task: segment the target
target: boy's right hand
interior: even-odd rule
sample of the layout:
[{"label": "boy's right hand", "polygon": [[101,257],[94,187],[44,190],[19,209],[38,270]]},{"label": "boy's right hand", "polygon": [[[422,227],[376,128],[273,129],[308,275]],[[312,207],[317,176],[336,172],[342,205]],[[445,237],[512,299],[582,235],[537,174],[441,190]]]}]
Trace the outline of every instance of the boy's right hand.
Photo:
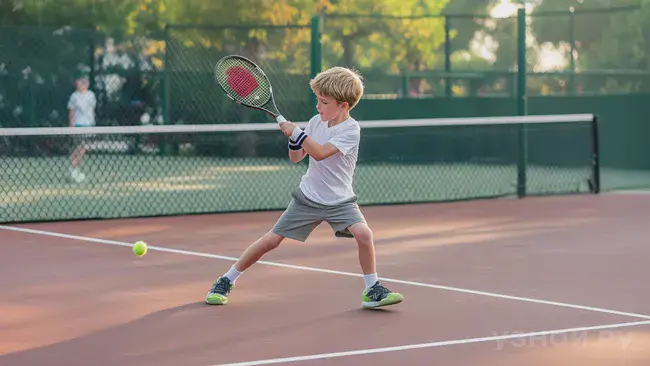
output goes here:
[{"label": "boy's right hand", "polygon": [[282,131],[287,137],[291,137],[291,136],[293,132],[297,126],[294,124],[290,122],[282,122],[284,123],[280,123],[279,125]]}]

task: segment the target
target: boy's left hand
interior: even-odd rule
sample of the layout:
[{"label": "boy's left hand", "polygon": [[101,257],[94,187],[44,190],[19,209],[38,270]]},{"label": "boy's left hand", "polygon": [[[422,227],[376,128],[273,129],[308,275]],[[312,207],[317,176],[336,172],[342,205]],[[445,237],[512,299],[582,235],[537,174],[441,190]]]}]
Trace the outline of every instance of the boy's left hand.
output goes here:
[{"label": "boy's left hand", "polygon": [[297,126],[294,124],[290,122],[284,122],[279,125],[282,131],[286,136],[290,137]]}]

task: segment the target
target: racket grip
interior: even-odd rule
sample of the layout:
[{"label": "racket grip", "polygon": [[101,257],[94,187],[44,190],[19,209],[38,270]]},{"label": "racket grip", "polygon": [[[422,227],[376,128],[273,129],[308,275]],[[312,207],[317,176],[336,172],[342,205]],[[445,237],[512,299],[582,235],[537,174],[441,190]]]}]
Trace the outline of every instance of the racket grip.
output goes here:
[{"label": "racket grip", "polygon": [[288,122],[282,115],[278,115],[276,118],[276,121],[279,123],[283,123]]}]

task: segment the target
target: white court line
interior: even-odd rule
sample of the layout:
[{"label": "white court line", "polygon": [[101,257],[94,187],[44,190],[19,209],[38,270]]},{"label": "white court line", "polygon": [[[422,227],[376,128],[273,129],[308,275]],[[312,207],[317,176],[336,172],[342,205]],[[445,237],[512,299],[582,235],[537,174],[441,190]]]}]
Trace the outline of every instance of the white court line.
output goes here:
[{"label": "white court line", "polygon": [[526,333],[515,333],[506,335],[486,337],[433,342],[391,347],[367,349],[351,351],[319,354],[281,358],[235,363],[215,365],[216,366],[246,366],[263,365],[304,361],[342,357],[401,351],[416,349],[438,347],[456,345],[488,342],[509,340],[530,337],[536,337],[579,332],[584,332],[609,329],[649,325],[650,321],[640,321],[638,322],[633,322],[596,326],[564,329],[545,331]]},{"label": "white court line", "polygon": [[[401,284],[470,294],[539,304],[590,311],[630,317],[650,320],[650,315],[626,312],[602,308],[559,302],[523,297],[513,296],[490,292],[473,290],[455,287],[430,284],[425,283],[380,277],[383,282]],[[35,234],[104,244],[132,247],[132,243],[93,238],[24,228],[0,225],[0,229],[5,230]],[[259,261],[256,263],[270,266],[346,276],[357,277],[363,277],[362,274],[295,265],[266,261]],[[225,260],[236,262],[238,258],[226,256],[154,246],[148,246],[148,250]]]}]

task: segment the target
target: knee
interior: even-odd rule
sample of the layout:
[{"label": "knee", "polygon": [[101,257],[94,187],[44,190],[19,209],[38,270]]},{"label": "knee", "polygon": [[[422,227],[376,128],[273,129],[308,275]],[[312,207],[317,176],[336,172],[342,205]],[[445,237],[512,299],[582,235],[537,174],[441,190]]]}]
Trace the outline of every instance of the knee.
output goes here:
[{"label": "knee", "polygon": [[364,227],[360,227],[353,231],[351,230],[356,240],[359,245],[368,246],[372,246],[373,244],[373,233],[371,229],[366,226]]},{"label": "knee", "polygon": [[268,232],[263,238],[264,247],[269,251],[277,248],[281,243],[284,238],[272,232]]}]

